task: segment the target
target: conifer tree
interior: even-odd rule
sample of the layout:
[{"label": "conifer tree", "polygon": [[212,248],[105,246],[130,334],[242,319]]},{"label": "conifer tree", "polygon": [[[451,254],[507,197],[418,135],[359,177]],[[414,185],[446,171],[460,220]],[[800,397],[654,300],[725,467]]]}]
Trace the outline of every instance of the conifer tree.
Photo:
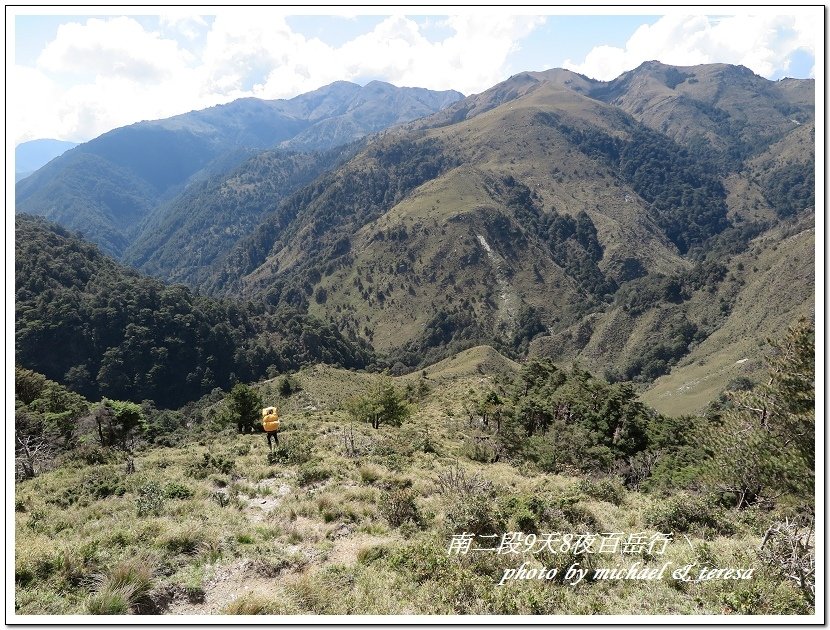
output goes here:
[{"label": "conifer tree", "polygon": [[788,492],[802,498],[813,497],[815,469],[815,413],[814,330],[810,323],[802,318],[789,332],[781,342],[774,344],[774,351],[768,362],[769,377],[767,383],[750,391],[728,393],[730,405],[723,415],[721,424],[710,431],[712,456],[706,468],[707,481],[711,488],[734,495],[737,508],[745,507],[762,498],[773,499]]},{"label": "conifer tree", "polygon": [[263,403],[261,396],[252,388],[242,383],[238,383],[232,388],[228,402],[228,408],[230,412],[232,422],[236,424],[238,431],[241,433],[253,432],[259,419]]}]

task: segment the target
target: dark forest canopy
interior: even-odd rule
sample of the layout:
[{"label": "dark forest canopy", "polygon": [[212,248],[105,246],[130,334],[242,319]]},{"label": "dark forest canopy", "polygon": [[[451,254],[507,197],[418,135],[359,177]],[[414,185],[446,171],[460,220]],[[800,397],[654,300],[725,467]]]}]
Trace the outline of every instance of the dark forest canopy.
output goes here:
[{"label": "dark forest canopy", "polygon": [[285,310],[275,312],[262,304],[218,300],[197,295],[184,286],[169,286],[126,269],[100,252],[98,248],[41,219],[20,215],[16,216],[16,361],[91,398],[106,396],[129,400],[153,399],[160,406],[178,406],[218,387],[228,389],[234,382],[256,380],[312,362],[324,362],[350,368],[364,368],[372,354],[362,343],[344,338],[336,328],[307,315]]}]

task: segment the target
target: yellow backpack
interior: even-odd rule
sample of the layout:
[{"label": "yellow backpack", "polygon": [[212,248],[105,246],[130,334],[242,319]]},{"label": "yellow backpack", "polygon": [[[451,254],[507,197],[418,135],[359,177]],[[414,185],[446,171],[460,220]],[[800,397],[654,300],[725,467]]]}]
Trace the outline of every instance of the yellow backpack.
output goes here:
[{"label": "yellow backpack", "polygon": [[279,431],[280,423],[276,407],[269,407],[262,409],[262,426],[264,431],[269,432]]}]

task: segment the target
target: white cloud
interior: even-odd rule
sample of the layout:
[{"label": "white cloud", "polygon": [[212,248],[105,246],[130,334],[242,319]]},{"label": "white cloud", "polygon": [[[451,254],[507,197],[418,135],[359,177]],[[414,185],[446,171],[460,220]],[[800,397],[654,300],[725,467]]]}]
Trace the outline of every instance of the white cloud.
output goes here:
[{"label": "white cloud", "polygon": [[744,65],[760,75],[771,78],[786,72],[796,51],[803,50],[815,55],[816,26],[807,15],[778,15],[734,16],[716,19],[704,16],[669,15],[661,18],[652,25],[643,25],[629,38],[624,47],[598,46],[592,49],[580,64],[570,59],[563,62],[564,67],[600,80],[610,80],[648,60],[656,60],[673,65],[693,65],[718,62]]},{"label": "white cloud", "polygon": [[282,15],[273,10],[259,8],[255,11],[233,12],[217,16],[207,36],[207,41],[203,56],[201,69],[204,74],[207,88],[211,91],[249,93],[255,83],[261,82],[274,66],[287,64],[293,59],[302,59],[299,55],[305,47],[306,40],[303,36],[293,32]]},{"label": "white cloud", "polygon": [[185,68],[192,57],[188,51],[181,49],[176,41],[162,38],[158,33],[146,31],[136,20],[125,16],[112,19],[88,19],[85,24],[73,22],[59,26],[56,38],[45,47],[37,61],[38,67],[48,72],[126,78],[147,83],[166,79]]},{"label": "white cloud", "polygon": [[[544,18],[516,16],[452,17],[445,21],[454,33],[440,42],[430,42],[415,21],[399,15],[386,18],[371,30],[335,48],[315,38],[308,39],[291,31],[283,21],[251,18],[246,15],[215,23],[208,40],[205,64],[217,86],[241,88],[242,79],[270,64],[271,71],[250,90],[254,95],[264,98],[283,98],[314,89],[337,80],[363,81],[381,79],[395,84],[440,89],[456,89],[465,93],[481,91],[504,78],[507,58],[519,40],[531,32]],[[230,66],[221,62],[229,59],[235,60]]]},{"label": "white cloud", "polygon": [[507,77],[507,57],[518,48],[518,43],[544,22],[546,18],[535,16],[484,15],[466,14],[447,18],[443,24],[456,32],[452,36],[431,46],[432,59],[429,64],[420,64],[413,66],[418,69],[414,78],[420,79],[419,85],[444,89],[456,89],[466,94],[481,92]]},{"label": "white cloud", "polygon": [[161,37],[159,33],[147,30],[133,18],[119,17],[106,19],[90,18],[83,23],[73,22],[60,25],[55,38],[42,50],[35,67],[15,66],[13,84],[20,87],[8,101],[13,114],[15,143],[45,137],[84,141],[113,128],[146,119],[160,118],[230,100],[232,96],[208,92],[201,69],[194,64],[195,56],[175,40]]},{"label": "white cloud", "polygon": [[7,78],[7,84],[17,89],[7,91],[7,113],[10,124],[9,130],[15,130],[15,143],[40,138],[69,138],[55,111],[55,104],[60,102],[62,90],[54,81],[35,69],[23,66],[14,66]]},{"label": "white cloud", "polygon": [[[368,31],[337,47],[293,30],[284,17],[284,8],[252,7],[200,18],[191,7],[164,10],[156,31],[129,17],[77,19],[60,26],[54,39],[44,47],[35,67],[14,67],[10,73],[13,88],[6,93],[16,142],[46,136],[84,141],[112,128],[145,119],[161,118],[243,97],[289,98],[341,79],[359,83],[378,78],[397,85],[456,90],[469,94],[482,91],[507,77],[509,57],[546,18],[483,10],[430,20],[431,26],[399,14],[385,18]],[[565,66],[597,78],[611,79],[651,58],[678,65],[719,62],[744,64],[765,77],[783,73],[797,50],[815,51],[817,24],[805,15],[712,18],[672,14],[638,29],[623,47],[597,46],[580,62],[566,60]],[[436,25],[443,35],[435,40]]]}]

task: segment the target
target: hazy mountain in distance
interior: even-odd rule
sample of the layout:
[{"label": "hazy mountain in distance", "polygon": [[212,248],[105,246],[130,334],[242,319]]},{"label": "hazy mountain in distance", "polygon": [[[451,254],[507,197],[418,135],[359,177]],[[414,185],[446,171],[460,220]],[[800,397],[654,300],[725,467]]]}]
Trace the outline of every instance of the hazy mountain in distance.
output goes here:
[{"label": "hazy mountain in distance", "polygon": [[[78,230],[113,254],[120,255],[137,236],[140,223],[157,205],[174,197],[189,182],[207,172],[215,172],[217,163],[231,169],[253,150],[268,149],[289,141],[300,133],[329,119],[337,119],[340,123],[299,143],[323,150],[349,142],[391,124],[430,114],[463,95],[455,92],[434,92],[374,83],[364,87],[344,82],[338,82],[292,99],[270,101],[248,98],[158,121],[145,121],[110,131],[69,151],[22,182],[16,189],[16,210],[49,218],[68,228]],[[227,155],[239,156],[239,160],[228,163]]]},{"label": "hazy mountain in distance", "polygon": [[38,139],[21,143],[15,147],[15,180],[18,181],[26,177],[52,160],[78,144],[73,142],[51,139]]}]

